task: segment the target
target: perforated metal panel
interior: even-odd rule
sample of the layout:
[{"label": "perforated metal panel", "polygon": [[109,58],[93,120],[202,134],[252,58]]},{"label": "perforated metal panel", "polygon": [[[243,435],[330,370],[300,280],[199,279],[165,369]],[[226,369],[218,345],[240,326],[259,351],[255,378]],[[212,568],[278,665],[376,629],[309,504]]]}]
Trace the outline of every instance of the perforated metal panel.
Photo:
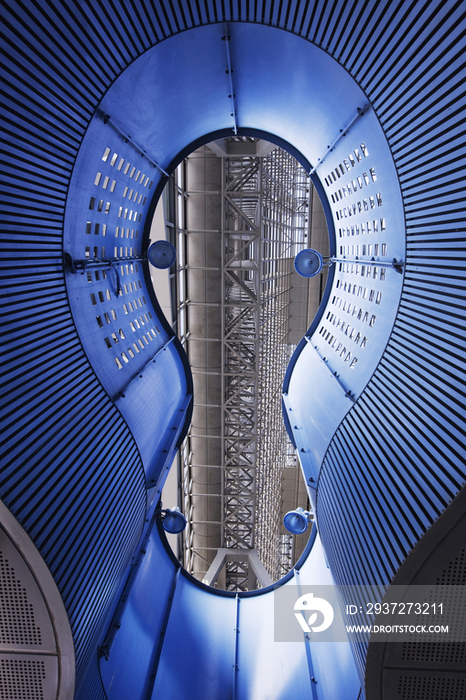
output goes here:
[{"label": "perforated metal panel", "polygon": [[44,700],[43,683],[46,677],[45,662],[40,660],[8,659],[0,659],[0,699],[5,700]]},{"label": "perforated metal panel", "polygon": [[466,548],[462,548],[456,557],[452,560],[447,568],[443,570],[442,574],[438,577],[437,582],[439,585],[452,586],[462,586],[466,585]]},{"label": "perforated metal panel", "polygon": [[430,662],[441,663],[466,664],[466,645],[463,643],[452,643],[446,644],[426,642],[409,642],[403,643],[403,649],[401,657],[403,661]]},{"label": "perforated metal panel", "polygon": [[432,678],[416,676],[404,675],[400,677],[398,689],[398,696],[403,700],[463,700],[466,696],[466,680],[462,679],[444,678]]},{"label": "perforated metal panel", "polygon": [[[444,644],[432,642],[418,642],[404,642],[401,658],[405,662],[411,662],[456,665],[460,668],[466,666],[466,643],[452,643]],[[463,548],[437,578],[436,583],[442,586],[466,586],[466,548]],[[445,589],[445,603],[450,609],[455,610],[454,600],[456,591],[449,589]]]},{"label": "perforated metal panel", "polygon": [[56,653],[57,647],[55,636],[47,607],[42,593],[23,556],[4,529],[0,528],[0,653],[13,649],[22,651],[33,652],[37,650]]},{"label": "perforated metal panel", "polygon": [[33,604],[29,600],[26,589],[16,575],[15,569],[0,549],[0,644],[11,645],[41,645],[41,629],[36,623]]},{"label": "perforated metal panel", "polygon": [[[62,602],[52,578],[39,554],[24,531],[0,501],[0,700],[70,700],[74,685],[74,665],[71,635]],[[53,608],[53,618],[50,612]]]}]

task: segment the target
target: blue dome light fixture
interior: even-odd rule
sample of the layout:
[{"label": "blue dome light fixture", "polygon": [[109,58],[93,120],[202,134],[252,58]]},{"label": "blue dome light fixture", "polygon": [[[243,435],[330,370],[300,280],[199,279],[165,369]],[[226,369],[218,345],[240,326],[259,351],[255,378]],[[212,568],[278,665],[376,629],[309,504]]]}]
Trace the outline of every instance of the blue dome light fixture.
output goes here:
[{"label": "blue dome light fixture", "polygon": [[287,530],[293,534],[301,534],[305,532],[309,522],[314,521],[314,514],[309,511],[307,511],[300,507],[288,512],[284,517],[284,524]]},{"label": "blue dome light fixture", "polygon": [[342,258],[332,257],[324,257],[317,251],[310,248],[305,248],[296,255],[294,263],[295,270],[300,276],[309,278],[318,275],[324,267],[330,268],[335,263],[352,263],[358,265],[364,265],[394,268],[400,274],[402,274],[404,265],[403,261],[395,258],[391,260],[381,260],[377,257],[369,256],[354,256],[356,257],[344,256]]},{"label": "blue dome light fixture", "polygon": [[176,534],[180,533],[185,529],[187,522],[185,516],[181,513],[180,509],[177,505],[175,508],[162,510],[161,512],[164,516],[162,522],[163,527],[165,531],[171,534]]},{"label": "blue dome light fixture", "polygon": [[174,246],[170,242],[163,240],[158,240],[149,247],[147,253],[147,258],[152,265],[159,269],[167,269],[176,261],[176,251]]},{"label": "blue dome light fixture", "polygon": [[320,273],[324,264],[323,256],[318,251],[309,248],[301,251],[296,255],[294,263],[295,268],[298,273],[299,274],[304,277],[313,277]]}]

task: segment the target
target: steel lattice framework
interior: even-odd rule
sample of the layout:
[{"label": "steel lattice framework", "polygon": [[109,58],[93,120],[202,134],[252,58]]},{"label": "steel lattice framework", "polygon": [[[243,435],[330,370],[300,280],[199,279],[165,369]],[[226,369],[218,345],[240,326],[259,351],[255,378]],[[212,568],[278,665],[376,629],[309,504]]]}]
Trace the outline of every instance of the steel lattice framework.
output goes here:
[{"label": "steel lattice framework", "polygon": [[[271,577],[276,581],[284,573],[289,557],[289,546],[284,546],[280,526],[282,473],[292,450],[281,416],[282,382],[292,349],[288,341],[293,263],[294,257],[305,243],[309,228],[310,181],[308,175],[291,155],[278,147],[265,156],[231,156],[222,158],[221,181],[221,286],[221,369],[221,408],[220,435],[208,439],[221,441],[219,464],[204,465],[219,475],[221,510],[219,519],[211,521],[212,528],[220,528],[220,547],[229,548],[255,549]],[[196,547],[196,531],[208,532],[209,520],[196,520],[196,496],[193,481],[193,467],[197,462],[192,447],[194,434],[192,429],[180,452],[185,512],[189,522],[184,541],[184,566],[202,579],[216,547]],[[227,562],[225,587],[230,590],[248,590],[248,562]],[[180,335],[189,340],[189,307],[193,302],[188,293],[185,299],[178,297],[178,322]],[[178,189],[181,202],[187,199],[180,180]],[[183,236],[196,235],[185,230]],[[181,284],[187,289],[189,282]]]},{"label": "steel lattice framework", "polygon": [[[223,315],[225,322],[223,367],[224,423],[223,449],[224,507],[224,537],[226,546],[255,548],[272,578],[279,579],[281,558],[280,513],[282,472],[286,462],[288,443],[281,414],[281,384],[289,358],[288,335],[290,311],[291,266],[289,262],[299,248],[307,231],[309,183],[306,173],[290,155],[280,148],[263,158],[229,158],[224,160],[224,247],[223,276],[225,295]],[[227,584],[235,585],[234,572],[229,572]]]}]

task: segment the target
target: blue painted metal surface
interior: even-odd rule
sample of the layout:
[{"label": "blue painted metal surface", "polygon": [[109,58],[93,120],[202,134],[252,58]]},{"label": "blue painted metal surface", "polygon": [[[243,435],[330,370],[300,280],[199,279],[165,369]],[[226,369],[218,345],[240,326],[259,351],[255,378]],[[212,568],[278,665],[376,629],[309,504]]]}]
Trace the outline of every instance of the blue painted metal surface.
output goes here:
[{"label": "blue painted metal surface", "polygon": [[[235,660],[235,631],[236,609],[235,599],[212,595],[181,576],[176,590],[168,627],[165,636],[156,679],[151,698],[156,698],[165,693],[174,697],[190,697],[194,700],[205,698],[213,698],[230,694],[232,683],[232,671]],[[179,664],[180,651],[182,656],[182,673]]]},{"label": "blue painted metal surface", "polygon": [[[10,2],[3,12],[6,54],[4,64],[5,201],[2,240],[2,310],[9,345],[3,366],[5,399],[1,496],[32,537],[56,578],[72,622],[78,663],[77,699],[104,699],[96,665],[97,645],[103,640],[145,521],[146,477],[160,466],[144,420],[139,420],[136,395],[121,412],[111,400],[132,377],[129,366],[112,375],[107,358],[114,362],[116,344],[93,356],[100,327],[82,289],[69,289],[74,282],[62,264],[62,250],[94,236],[102,246],[102,234],[85,234],[87,222],[105,224],[105,208],[98,220],[88,216],[95,167],[111,128],[95,110],[104,105],[165,170],[195,139],[232,126],[222,35],[229,21],[238,129],[257,129],[285,139],[314,165],[365,99],[372,108],[317,169],[335,230],[336,253],[353,257],[347,246],[362,245],[363,211],[349,215],[349,204],[364,207],[365,186],[380,228],[371,245],[387,243],[387,255],[404,259],[403,275],[388,269],[385,280],[371,278],[371,289],[383,295],[371,337],[377,349],[351,369],[335,351],[327,363],[356,397],[356,404],[341,396],[314,421],[309,396],[295,381],[316,367],[315,385],[338,387],[304,340],[287,379],[288,399],[299,407],[298,436],[318,483],[317,514],[321,536],[336,581],[389,580],[421,535],[446,507],[464,481],[464,454],[459,427],[464,420],[464,75],[462,41],[466,27],[463,2],[318,2],[218,3],[217,2],[94,2],[41,4]],[[188,584],[181,585],[183,599],[173,605],[169,642],[160,658],[162,679],[188,697],[173,677],[177,635],[191,601]],[[260,595],[240,604],[240,630],[250,628],[251,646],[264,600]],[[136,82],[153,60],[158,85],[145,95],[138,114],[130,112],[138,93]],[[367,146],[377,179],[367,183],[355,150],[363,143]],[[217,634],[211,597],[203,591],[193,594]],[[363,286],[354,261],[337,273],[339,281]],[[154,580],[164,610],[173,567]],[[193,669],[199,657],[207,674],[207,657],[191,644],[187,646]],[[179,408],[190,388],[177,381],[171,386]],[[231,637],[217,653],[222,667],[231,661]],[[320,316],[333,334],[331,295]],[[361,195],[342,191],[348,180],[362,178]],[[248,681],[238,671],[238,697],[248,697]],[[249,681],[262,683],[242,655],[240,640],[238,663],[250,668]],[[263,679],[271,658],[256,659]],[[190,628],[191,639],[203,644],[200,627]],[[331,346],[321,333],[318,345],[321,356]],[[148,308],[159,313],[146,285]],[[95,127],[99,134],[95,152],[90,147]],[[133,148],[113,132],[119,148]],[[342,303],[351,301],[349,288],[341,292]],[[180,378],[186,367],[172,358]],[[162,435],[169,426],[159,414]],[[141,273],[130,281],[147,284]],[[379,219],[387,219],[384,240]],[[220,679],[208,676],[212,690]]]},{"label": "blue painted metal surface", "polygon": [[192,383],[180,345],[162,319],[160,310],[151,303],[153,292],[147,286],[144,271],[147,244],[143,244],[143,232],[152,192],[162,173],[130,142],[104,118],[104,113],[98,112],[88,129],[73,171],[66,205],[64,248],[73,261],[80,260],[83,269],[73,273],[72,266],[65,266],[67,288],[71,309],[83,347],[101,382],[118,407],[135,439],[144,465],[148,486],[160,495],[166,473],[173,460],[173,450],[180,441],[189,411]]},{"label": "blue painted metal surface", "polygon": [[[317,683],[312,683],[311,687],[318,700],[324,699],[335,700],[358,700],[361,688],[361,682],[358,676],[351,647],[347,642],[338,642],[318,643],[305,641],[312,664],[312,675]],[[302,566],[298,567],[298,575],[287,585],[296,585],[299,592],[299,586],[312,585],[333,586],[335,582],[329,567],[322,545],[321,538],[317,536],[312,551]]]},{"label": "blue painted metal surface", "polygon": [[123,615],[117,620],[118,628],[108,658],[101,657],[100,666],[104,686],[108,697],[121,699],[132,697],[145,698],[150,696],[154,679],[152,675],[156,671],[165,634],[165,630],[172,603],[169,599],[175,592],[176,572],[173,563],[166,553],[156,530],[147,545],[145,554],[139,565],[139,569],[127,600]]},{"label": "blue painted metal surface", "polygon": [[[313,687],[318,689],[316,699],[346,700],[358,697],[360,686],[349,645],[344,643],[312,644],[313,673],[309,673],[305,645],[299,642],[274,642],[274,586],[262,593],[239,595],[212,590],[179,571],[175,574],[172,560],[155,531],[149,543],[130,594],[108,659],[102,658],[100,664],[106,693],[110,700],[125,700],[130,697],[154,698],[164,693],[174,697],[202,698],[214,700],[220,696],[240,700],[268,698],[307,697]],[[314,543],[315,531],[312,550],[299,565],[301,584],[332,585],[333,581],[326,564],[319,537]],[[297,586],[292,574],[284,585]],[[344,685],[339,680],[343,675],[345,679]],[[311,681],[311,676],[316,678],[317,684]]]}]

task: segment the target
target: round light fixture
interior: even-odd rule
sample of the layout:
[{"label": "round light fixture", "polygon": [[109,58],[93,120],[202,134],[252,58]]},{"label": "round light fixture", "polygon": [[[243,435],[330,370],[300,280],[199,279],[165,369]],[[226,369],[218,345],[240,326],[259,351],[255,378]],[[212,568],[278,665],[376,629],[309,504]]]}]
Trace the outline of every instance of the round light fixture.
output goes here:
[{"label": "round light fixture", "polygon": [[294,265],[297,272],[304,277],[312,277],[318,274],[322,270],[323,264],[323,257],[319,252],[313,249],[305,249],[300,251],[295,258]]},{"label": "round light fixture", "polygon": [[159,269],[167,269],[176,261],[176,251],[173,245],[167,241],[160,240],[153,243],[149,248],[147,252],[147,258],[152,265]]},{"label": "round light fixture", "polygon": [[163,527],[165,531],[171,534],[177,534],[181,532],[185,529],[187,522],[185,517],[180,511],[179,507],[175,507],[161,512],[165,513],[162,523]]},{"label": "round light fixture", "polygon": [[294,534],[301,534],[305,532],[309,522],[313,520],[313,514],[299,507],[294,510],[288,512],[284,517],[284,524],[287,530]]}]

